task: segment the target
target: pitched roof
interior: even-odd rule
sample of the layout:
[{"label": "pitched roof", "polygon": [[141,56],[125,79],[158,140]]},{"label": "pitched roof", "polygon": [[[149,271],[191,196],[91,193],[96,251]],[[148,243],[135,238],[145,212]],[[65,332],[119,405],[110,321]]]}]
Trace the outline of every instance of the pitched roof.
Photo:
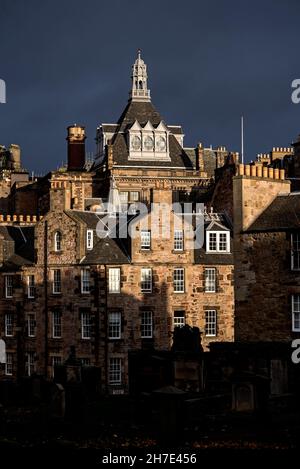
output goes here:
[{"label": "pitched roof", "polygon": [[140,102],[130,101],[125,108],[123,112],[118,121],[119,127],[118,131],[125,131],[130,126],[137,120],[141,125],[146,124],[149,120],[153,126],[156,126],[163,120],[159,113],[155,108],[151,102]]},{"label": "pitched roof", "polygon": [[264,211],[249,227],[245,232],[256,231],[282,231],[292,229],[300,229],[300,193],[292,193],[287,195],[278,195],[273,201]]},{"label": "pitched roof", "polygon": [[32,264],[34,261],[34,227],[0,226],[0,234],[3,240],[10,244],[10,247],[7,246],[4,252],[4,254],[6,250],[7,255],[2,268],[5,270],[14,270],[20,266],[25,265]]}]

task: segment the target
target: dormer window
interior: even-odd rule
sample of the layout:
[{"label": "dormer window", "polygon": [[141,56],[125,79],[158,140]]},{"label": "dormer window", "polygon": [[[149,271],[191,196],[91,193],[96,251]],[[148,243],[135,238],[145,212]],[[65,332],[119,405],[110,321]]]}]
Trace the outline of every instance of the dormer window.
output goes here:
[{"label": "dormer window", "polygon": [[225,253],[229,253],[230,251],[230,235],[229,231],[207,231],[206,236],[206,252]]},{"label": "dormer window", "polygon": [[62,237],[61,232],[59,231],[57,231],[54,236],[54,246],[55,252],[59,252],[61,251]]},{"label": "dormer window", "polygon": [[94,249],[93,248],[93,230],[87,230],[86,239],[86,245],[88,250]]}]

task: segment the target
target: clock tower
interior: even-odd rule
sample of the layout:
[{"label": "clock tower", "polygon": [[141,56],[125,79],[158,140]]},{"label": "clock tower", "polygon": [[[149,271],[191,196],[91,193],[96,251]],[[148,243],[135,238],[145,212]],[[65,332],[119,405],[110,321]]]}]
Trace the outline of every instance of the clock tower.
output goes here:
[{"label": "clock tower", "polygon": [[142,50],[138,49],[138,55],[136,60],[132,67],[132,89],[130,93],[130,101],[150,102],[150,90],[147,89],[147,67],[141,57],[141,51]]}]

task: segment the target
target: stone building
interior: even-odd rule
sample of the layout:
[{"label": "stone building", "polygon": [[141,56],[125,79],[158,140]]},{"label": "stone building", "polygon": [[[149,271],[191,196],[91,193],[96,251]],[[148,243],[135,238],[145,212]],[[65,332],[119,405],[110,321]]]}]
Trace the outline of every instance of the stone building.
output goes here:
[{"label": "stone building", "polygon": [[[7,362],[0,372],[0,379],[16,379],[36,373],[52,379],[56,366],[65,362],[73,346],[84,367],[95,367],[103,390],[109,392],[127,392],[130,387],[128,372],[131,351],[170,352],[174,327],[186,324],[200,329],[203,347],[206,351],[211,341],[234,341],[234,300],[233,229],[230,216],[222,210],[207,210],[203,204],[197,208],[196,203],[207,202],[214,185],[214,172],[229,160],[238,163],[238,153],[229,153],[223,146],[215,150],[198,145],[194,148],[184,148],[182,126],[166,124],[151,102],[147,81],[147,68],[139,53],[132,70],[132,87],[128,103],[116,124],[102,124],[97,129],[97,154],[92,168],[85,164],[85,128],[79,125],[69,126],[67,136],[68,166],[20,185],[10,183],[7,195],[9,202],[0,214],[0,281],[3,294],[0,300],[0,335],[6,342]],[[181,205],[189,201],[189,222],[185,224],[183,215],[173,210],[173,203]],[[189,235],[199,226],[203,242],[196,245]],[[138,203],[143,203],[147,211],[141,215]],[[170,227],[170,234],[164,236],[166,226]],[[129,227],[134,235],[128,236]],[[168,219],[164,218],[167,206]],[[118,236],[125,230],[125,237]],[[117,236],[110,236],[115,229]]]}]

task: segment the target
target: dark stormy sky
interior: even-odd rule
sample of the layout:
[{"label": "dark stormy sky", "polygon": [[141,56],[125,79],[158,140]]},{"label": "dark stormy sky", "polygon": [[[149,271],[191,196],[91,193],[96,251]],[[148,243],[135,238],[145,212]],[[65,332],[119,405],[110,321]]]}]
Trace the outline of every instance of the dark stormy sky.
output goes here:
[{"label": "dark stormy sky", "polygon": [[185,132],[185,146],[194,146],[199,140],[206,145],[224,145],[233,150],[240,150],[240,114],[245,116],[245,152],[248,160],[254,159],[258,152],[266,152],[273,146],[288,146],[300,131],[300,104],[296,105],[291,102],[291,81],[300,77],[300,37],[299,30],[300,2],[296,0],[146,0],[0,0],[0,77],[7,82],[7,104],[0,104],[0,144],[17,143],[21,145],[24,166],[39,173],[56,168],[66,157],[66,127],[75,122],[85,124],[87,133],[87,151],[95,151],[94,140],[96,126],[103,122],[115,122],[126,104],[130,87],[131,67],[139,47],[148,66],[149,82],[153,102],[168,124],[182,124]]}]

